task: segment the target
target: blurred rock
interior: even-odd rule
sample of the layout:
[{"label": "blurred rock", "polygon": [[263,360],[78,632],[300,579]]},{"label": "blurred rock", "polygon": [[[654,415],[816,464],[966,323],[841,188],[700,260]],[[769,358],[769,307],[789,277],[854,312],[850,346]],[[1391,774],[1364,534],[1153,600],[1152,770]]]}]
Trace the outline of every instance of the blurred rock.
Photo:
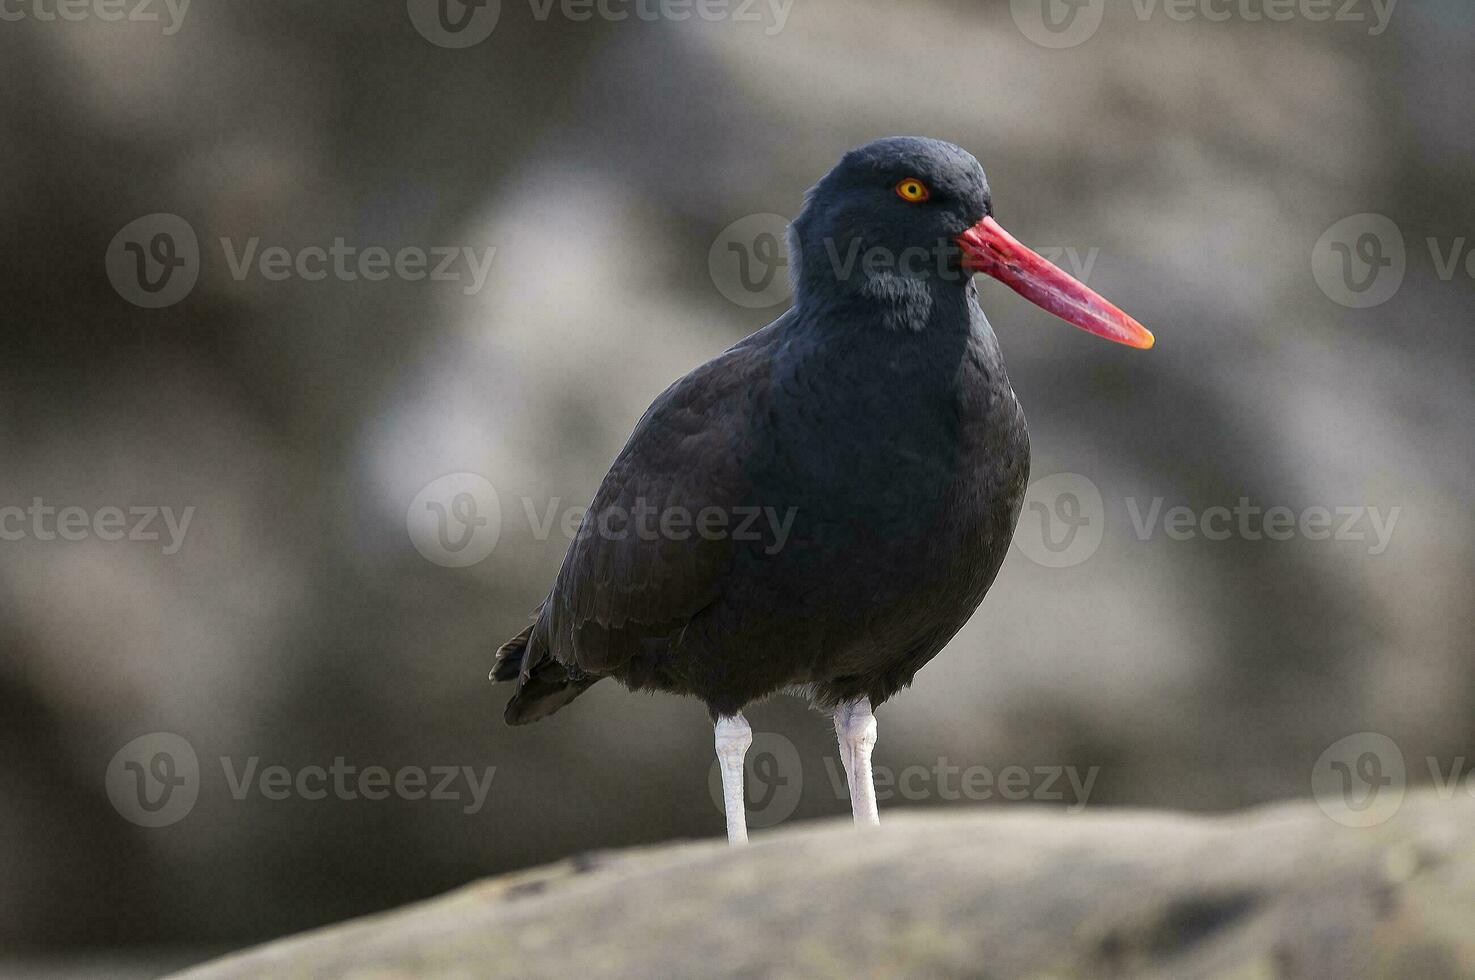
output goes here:
[{"label": "blurred rock", "polygon": [[[1111,349],[1034,311],[996,283],[979,283],[1030,421],[1036,478],[1079,473],[1103,498],[1100,549],[1070,568],[1012,555],[981,612],[882,714],[877,765],[1099,768],[1091,804],[1219,811],[1304,795],[1317,756],[1351,731],[1393,738],[1422,782],[1421,759],[1475,759],[1475,528],[1468,497],[1475,480],[1475,279],[1433,260],[1471,241],[1475,5],[1451,0],[1398,5],[1386,33],[1359,23],[1155,17],[1115,2],[1092,40],[1068,51],[1041,48],[1002,3],[803,0],[778,32],[759,24],[534,16],[539,4],[506,3],[486,44],[449,51],[419,35],[401,3],[195,3],[177,36],[146,22],[28,18],[2,25],[0,252],[8,259],[0,373],[0,507],[166,505],[197,514],[177,554],[151,541],[0,539],[0,949],[47,956],[72,947],[237,947],[435,895],[467,880],[546,863],[579,849],[625,847],[712,833],[720,819],[701,776],[713,764],[709,724],[694,701],[637,698],[603,684],[554,721],[515,731],[499,723],[505,693],[485,683],[491,652],[543,597],[569,540],[556,518],[585,504],[644,407],[673,379],[780,313],[730,302],[708,268],[724,228],[752,213],[793,214],[810,183],[848,147],[885,133],[928,133],[969,147],[987,166],[1004,223],[1032,246],[1075,251],[1090,282],[1159,332],[1152,356]],[[255,757],[265,765],[497,766],[495,787],[481,814],[427,801],[235,798],[215,762]],[[1262,508],[1375,507],[1402,514],[1386,552],[1366,541],[1143,535],[1132,510],[1230,507],[1243,498]],[[231,263],[251,241],[295,252],[342,239],[355,247],[496,250],[485,282],[276,278]],[[103,774],[120,747],[149,732],[179,733],[213,773],[189,819],[167,828],[135,827],[110,805]],[[1312,249],[1332,224],[1368,211],[1388,215],[1408,238],[1408,272],[1397,296],[1378,309],[1344,309],[1312,277]],[[199,237],[199,284],[174,307],[136,308],[110,282],[104,258],[120,228],[155,212],[180,216]],[[503,524],[494,553],[465,569],[426,561],[406,530],[419,491],[453,472],[476,472],[500,493]],[[786,698],[752,711],[754,726],[791,740],[808,777],[792,820],[832,817],[846,809],[824,776],[835,746],[829,723]],[[932,790],[918,806],[956,802]]]},{"label": "blurred rock", "polygon": [[900,976],[1250,978],[1451,978],[1475,976],[1475,801],[1411,795],[1393,819],[1375,828],[1342,828],[1307,801],[1212,818],[1143,811],[1070,816],[1042,811],[890,816],[881,830],[860,836],[840,821],[762,838],[745,851],[707,842],[593,855],[475,884],[429,902],[274,943],[184,973],[197,980],[266,976],[482,977],[657,976],[825,977]]}]

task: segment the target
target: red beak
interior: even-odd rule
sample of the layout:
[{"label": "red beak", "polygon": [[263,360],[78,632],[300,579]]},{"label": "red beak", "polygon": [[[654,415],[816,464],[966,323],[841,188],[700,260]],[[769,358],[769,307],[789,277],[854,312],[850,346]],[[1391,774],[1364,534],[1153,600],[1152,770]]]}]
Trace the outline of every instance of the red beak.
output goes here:
[{"label": "red beak", "polygon": [[1152,348],[1154,336],[1138,322],[1085,285],[1016,240],[990,216],[959,236],[957,241],[963,252],[963,265],[971,272],[980,272],[994,277],[1033,303],[1083,330],[1116,342],[1140,349]]}]

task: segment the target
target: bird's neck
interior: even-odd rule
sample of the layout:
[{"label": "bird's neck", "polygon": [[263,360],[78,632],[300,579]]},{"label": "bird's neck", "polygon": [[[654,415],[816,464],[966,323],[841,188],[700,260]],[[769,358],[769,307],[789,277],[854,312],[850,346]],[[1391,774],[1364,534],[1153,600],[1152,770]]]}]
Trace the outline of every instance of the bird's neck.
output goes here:
[{"label": "bird's neck", "polygon": [[843,324],[849,329],[874,329],[901,333],[962,334],[969,330],[971,318],[970,306],[976,309],[974,288],[971,283],[960,284],[897,274],[879,274],[843,283],[830,280],[798,282],[795,291],[795,307],[804,311],[812,322]]},{"label": "bird's neck", "polygon": [[[960,388],[1011,391],[996,335],[978,305],[976,291],[971,282],[924,296],[911,292],[867,294],[850,291],[825,291],[818,299],[799,293],[785,329],[792,341],[795,363],[824,363],[823,372],[854,370],[860,376],[889,378],[892,385],[931,397],[949,398]],[[849,368],[837,367],[842,360]]]}]

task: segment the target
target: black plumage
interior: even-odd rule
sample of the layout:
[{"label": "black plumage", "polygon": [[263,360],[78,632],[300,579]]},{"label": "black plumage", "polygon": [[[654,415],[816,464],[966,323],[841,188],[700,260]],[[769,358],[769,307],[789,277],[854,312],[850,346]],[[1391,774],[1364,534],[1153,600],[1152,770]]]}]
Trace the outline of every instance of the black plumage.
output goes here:
[{"label": "black plumage", "polygon": [[[1030,449],[1023,415],[1007,378],[996,337],[979,307],[971,274],[982,271],[1078,327],[1130,346],[1151,347],[1154,339],[1140,324],[1009,236],[992,217],[990,189],[978,161],[955,145],[899,136],[851,150],[810,192],[789,233],[794,305],[777,320],[674,383],[648,409],[604,480],[533,625],[498,650],[492,678],[518,684],[504,717],[516,725],[553,713],[599,679],[699,697],[715,718],[738,716],[744,705],[780,690],[799,690],[822,708],[859,704],[864,715],[905,686],[967,621],[995,579],[1009,545],[1027,483]],[[630,518],[640,510],[725,517],[726,535],[635,533]],[[746,537],[739,520],[757,512]]]},{"label": "black plumage", "polygon": [[[992,583],[1007,550],[1026,485],[1029,455],[1025,421],[955,239],[990,212],[989,188],[977,161],[954,146],[930,140],[895,137],[853,151],[811,191],[791,233],[795,305],[777,320],[671,385],[648,409],[607,474],[532,626],[498,650],[493,679],[518,682],[504,717],[516,725],[550,715],[600,678],[700,698],[717,718],[782,689],[798,688],[825,707],[864,696],[877,706],[907,684],[969,618]],[[709,530],[725,520],[725,534],[663,533],[657,516],[636,528],[637,507],[646,514],[709,515]],[[931,190],[921,207],[897,196],[892,188],[912,176]],[[894,268],[861,269],[867,253]],[[899,257],[910,248],[915,261],[903,271]]]}]

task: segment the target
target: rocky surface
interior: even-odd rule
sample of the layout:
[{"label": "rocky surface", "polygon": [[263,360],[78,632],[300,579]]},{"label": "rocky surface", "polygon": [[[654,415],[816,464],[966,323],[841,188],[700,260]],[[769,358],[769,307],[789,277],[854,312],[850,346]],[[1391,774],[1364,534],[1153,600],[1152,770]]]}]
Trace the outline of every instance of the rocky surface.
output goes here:
[{"label": "rocky surface", "polygon": [[197,980],[266,976],[664,977],[710,975],[752,977],[956,976],[999,978],[1132,977],[1167,978],[1454,978],[1475,976],[1475,802],[1459,791],[1449,800],[1428,792],[1410,796],[1391,820],[1372,828],[1343,828],[1308,801],[1213,817],[1126,811],[1073,815],[1043,810],[980,810],[943,814],[888,813],[883,828],[862,834],[837,821],[759,837],[745,850],[710,841],[584,856],[519,874],[483,881],[421,904],[290,938],[218,960],[182,974]]}]

